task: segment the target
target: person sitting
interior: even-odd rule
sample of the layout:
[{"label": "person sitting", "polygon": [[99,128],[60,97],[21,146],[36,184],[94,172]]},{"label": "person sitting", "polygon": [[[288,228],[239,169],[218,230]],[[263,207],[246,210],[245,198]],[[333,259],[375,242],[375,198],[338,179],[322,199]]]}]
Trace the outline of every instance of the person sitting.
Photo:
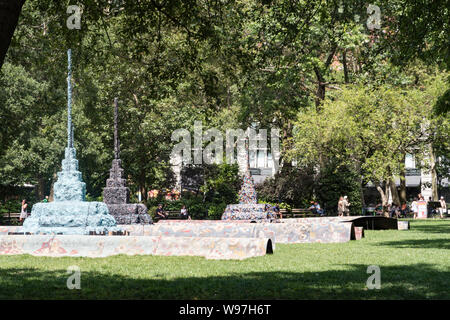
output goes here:
[{"label": "person sitting", "polygon": [[404,201],[401,206],[400,213],[400,214],[402,217],[406,217],[408,212],[408,208],[406,203]]},{"label": "person sitting", "polygon": [[180,218],[184,220],[191,220],[191,217],[185,205],[183,205],[180,212]]},{"label": "person sitting", "polygon": [[382,215],[383,213],[383,205],[380,203],[376,205],[375,210],[375,214],[378,215]]},{"label": "person sitting", "polygon": [[315,202],[311,202],[312,204],[310,208],[309,209],[315,214],[319,214],[317,215],[323,216],[323,211],[320,206],[318,202],[316,200]]},{"label": "person sitting", "polygon": [[160,205],[159,203],[158,207],[155,212],[157,218],[162,219],[167,219],[168,217],[168,216],[165,212],[161,203]]},{"label": "person sitting", "polygon": [[447,211],[447,205],[445,200],[443,196],[441,196],[439,201],[440,205],[439,212],[441,220],[442,219],[444,218],[444,215]]},{"label": "person sitting", "polygon": [[311,201],[310,204],[311,204],[309,208],[307,209],[309,210],[314,214],[318,213],[316,211],[316,209],[314,201]]},{"label": "person sitting", "polygon": [[399,207],[393,203],[394,204],[389,205],[389,216],[392,218],[394,215],[395,213],[396,218],[398,218],[400,214]]},{"label": "person sitting", "polygon": [[280,208],[278,204],[276,204],[273,208],[274,214],[276,219],[282,219],[282,215],[280,211]]}]

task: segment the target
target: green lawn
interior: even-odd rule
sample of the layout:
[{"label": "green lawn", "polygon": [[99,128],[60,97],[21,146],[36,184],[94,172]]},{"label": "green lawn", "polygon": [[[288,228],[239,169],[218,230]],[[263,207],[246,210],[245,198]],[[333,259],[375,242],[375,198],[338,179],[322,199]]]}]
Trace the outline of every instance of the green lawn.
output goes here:
[{"label": "green lawn", "polygon": [[[0,256],[0,299],[145,299],[339,299],[450,299],[450,221],[428,221],[411,221],[411,231],[367,231],[363,240],[337,244],[308,244],[286,245],[278,244],[274,254],[242,261],[213,261],[195,257],[127,256],[122,255],[105,258],[49,258],[28,256]],[[81,290],[70,290],[66,288],[67,266],[76,265],[81,268]],[[381,269],[381,290],[370,290],[366,288],[366,280],[371,275],[366,273],[368,265],[378,265]]]}]

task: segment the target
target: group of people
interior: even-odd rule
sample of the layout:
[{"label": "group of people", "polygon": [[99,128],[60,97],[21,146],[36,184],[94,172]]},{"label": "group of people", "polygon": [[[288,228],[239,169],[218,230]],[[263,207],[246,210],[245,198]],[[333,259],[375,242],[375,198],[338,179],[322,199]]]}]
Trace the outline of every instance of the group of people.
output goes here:
[{"label": "group of people", "polygon": [[447,205],[445,200],[443,196],[440,197],[439,203],[439,207],[433,208],[433,207],[430,202],[432,202],[432,200],[430,196],[428,200],[425,200],[421,193],[419,194],[417,198],[416,196],[411,204],[411,211],[413,211],[414,217],[415,220],[417,218],[418,210],[418,202],[421,201],[426,201],[428,205],[427,206],[427,212],[429,217],[435,213],[439,213],[441,219],[443,219],[444,215],[447,211]]},{"label": "group of people", "polygon": [[[411,203],[410,207],[404,202],[401,203],[401,205],[397,205],[394,203],[389,203],[388,208],[389,216],[398,218],[402,217],[406,217],[409,212],[412,212],[415,220],[418,216],[419,208],[419,202],[427,202],[427,209],[428,217],[438,213],[440,216],[440,218],[444,218],[444,215],[447,211],[447,205],[445,200],[443,196],[441,196],[439,202],[439,206],[435,207],[435,205],[431,203],[432,201],[431,196],[426,201],[422,194],[418,194]],[[383,212],[383,206],[381,203],[376,206],[375,211],[380,214]]]},{"label": "group of people", "polygon": [[351,204],[350,203],[347,196],[342,196],[339,198],[338,205],[338,216],[342,217],[345,213],[346,217],[350,215],[350,210],[349,208]]}]

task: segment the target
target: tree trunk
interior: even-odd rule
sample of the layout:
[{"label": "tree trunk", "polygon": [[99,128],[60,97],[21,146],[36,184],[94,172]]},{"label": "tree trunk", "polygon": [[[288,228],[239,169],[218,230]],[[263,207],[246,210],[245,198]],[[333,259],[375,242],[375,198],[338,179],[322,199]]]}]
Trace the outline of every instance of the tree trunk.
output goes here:
[{"label": "tree trunk", "polygon": [[25,0],[0,0],[0,70],[2,66],[12,38],[17,25],[21,10]]},{"label": "tree trunk", "polygon": [[38,200],[40,201],[44,199],[45,197],[45,189],[46,185],[45,183],[45,179],[41,177],[39,177],[38,180]]},{"label": "tree trunk", "polygon": [[385,183],[385,189],[384,191],[380,184],[376,184],[376,188],[380,194],[382,202],[383,211],[383,215],[387,217],[389,217],[388,206],[388,199],[387,195],[388,191],[388,185],[389,184]]},{"label": "tree trunk", "polygon": [[343,62],[343,66],[345,82],[347,84],[349,83],[349,79],[348,70],[346,54],[346,50],[344,48],[342,55],[343,59],[342,64]]},{"label": "tree trunk", "polygon": [[[400,202],[402,203],[406,203],[406,174],[404,166],[400,173],[400,194],[399,192]],[[406,158],[406,153],[403,153],[403,158],[402,162],[404,165]]]},{"label": "tree trunk", "polygon": [[391,178],[387,181],[389,181],[389,185],[392,197],[392,201],[395,205],[399,206],[400,204],[400,199],[399,195],[395,182],[393,178]]},{"label": "tree trunk", "polygon": [[434,201],[438,201],[438,185],[437,181],[436,162],[436,157],[432,146],[430,146],[430,164],[432,183],[432,200]]},{"label": "tree trunk", "polygon": [[50,202],[54,201],[54,184],[57,180],[57,175],[55,171],[53,174],[53,177],[50,189],[49,200]]}]

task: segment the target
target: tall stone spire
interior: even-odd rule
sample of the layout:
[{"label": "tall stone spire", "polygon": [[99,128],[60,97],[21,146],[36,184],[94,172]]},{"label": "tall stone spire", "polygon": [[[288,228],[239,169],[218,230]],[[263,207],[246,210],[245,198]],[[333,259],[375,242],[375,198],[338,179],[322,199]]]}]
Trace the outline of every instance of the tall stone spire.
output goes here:
[{"label": "tall stone spire", "polygon": [[23,232],[55,234],[88,234],[92,232],[101,233],[106,233],[110,231],[120,231],[113,216],[109,214],[108,208],[106,204],[102,202],[85,202],[86,186],[82,179],[82,175],[78,167],[78,161],[76,157],[76,151],[73,146],[74,142],[72,117],[71,66],[71,51],[69,48],[68,53],[68,66],[67,89],[68,100],[67,105],[68,118],[67,129],[67,146],[65,149],[65,155],[61,165],[61,171],[57,173],[58,178],[54,185],[54,201],[49,203],[38,203],[33,205],[31,217],[27,218],[23,225]]},{"label": "tall stone spire", "polygon": [[120,142],[118,134],[118,98],[115,98],[114,101],[114,159],[119,159],[120,157]]},{"label": "tall stone spire", "polygon": [[71,65],[71,49],[68,49],[67,53],[68,55],[68,72],[67,83],[67,87],[68,103],[67,101],[68,115],[67,131],[68,139],[68,143],[67,147],[72,149],[73,145],[73,129],[71,113],[72,109],[72,95],[71,78],[72,74]]},{"label": "tall stone spire", "polygon": [[119,224],[131,224],[138,223],[147,224],[152,223],[151,218],[147,213],[147,207],[143,204],[129,203],[130,191],[126,184],[124,170],[121,166],[120,151],[120,143],[118,131],[118,98],[114,98],[114,157],[110,171],[110,176],[106,182],[106,186],[103,191],[103,200],[107,205],[110,213]]}]

